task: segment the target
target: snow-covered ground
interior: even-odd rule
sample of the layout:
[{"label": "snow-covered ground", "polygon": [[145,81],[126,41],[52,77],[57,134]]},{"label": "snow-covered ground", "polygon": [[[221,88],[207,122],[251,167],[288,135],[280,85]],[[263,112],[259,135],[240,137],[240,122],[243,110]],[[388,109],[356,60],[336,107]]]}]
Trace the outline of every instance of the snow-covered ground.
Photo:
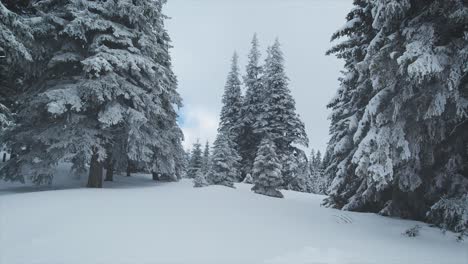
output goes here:
[{"label": "snow-covered ground", "polygon": [[[468,264],[468,242],[457,243],[453,233],[442,234],[440,230],[418,222],[387,218],[372,214],[346,212],[320,207],[323,196],[284,191],[285,199],[270,198],[252,193],[249,185],[238,184],[237,189],[215,186],[194,189],[188,179],[177,183],[155,183],[146,174],[130,177],[118,177],[114,183],[105,183],[105,189],[72,188],[84,184],[79,182],[59,185],[63,190],[46,190],[30,192],[35,188],[4,184],[0,188],[0,264],[166,264],[170,263],[207,264],[235,263],[240,264],[277,263],[294,264],[298,263],[411,264]],[[422,226],[420,236],[413,238],[404,237],[401,233],[417,224]]]}]

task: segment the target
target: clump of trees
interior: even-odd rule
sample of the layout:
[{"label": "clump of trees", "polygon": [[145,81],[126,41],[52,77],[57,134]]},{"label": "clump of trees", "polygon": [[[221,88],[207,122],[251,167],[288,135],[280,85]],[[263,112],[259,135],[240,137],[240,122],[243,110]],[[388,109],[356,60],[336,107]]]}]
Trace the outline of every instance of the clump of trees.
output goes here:
[{"label": "clump of trees", "polygon": [[[248,57],[245,76],[241,78],[239,70],[237,53],[233,57],[230,71],[227,78],[222,101],[223,105],[220,116],[220,121],[217,138],[214,144],[210,168],[206,173],[206,178],[210,184],[220,184],[232,187],[234,182],[239,182],[243,181],[254,184],[253,190],[258,193],[278,197],[283,197],[278,189],[288,189],[312,192],[314,187],[309,162],[304,152],[300,147],[308,147],[308,140],[303,123],[295,109],[295,103],[288,86],[289,80],[285,74],[283,54],[278,39],[267,50],[267,55],[263,64],[260,63],[261,57],[257,36],[252,39],[252,47]],[[242,95],[242,83],[247,91]],[[318,178],[318,169],[315,175]]]},{"label": "clump of trees", "polygon": [[355,0],[353,9],[348,13],[346,25],[334,34],[332,40],[344,37],[343,41],[332,48],[329,53],[345,60],[344,76],[340,78],[341,85],[335,97],[328,106],[332,109],[330,132],[331,136],[327,151],[326,172],[330,186],[328,192],[330,196],[325,203],[330,206],[347,210],[379,212],[384,215],[397,216],[429,221],[443,227],[458,231],[468,228],[468,208],[465,195],[468,191],[468,76],[468,41],[466,30],[468,19],[468,8],[463,0],[443,1],[434,0],[428,1],[367,1]]},{"label": "clump of trees", "polygon": [[176,122],[176,107],[181,106],[181,99],[176,90],[177,82],[171,66],[171,60],[168,52],[170,39],[164,27],[163,1],[89,1],[68,0],[64,1],[0,1],[0,56],[1,62],[0,114],[1,142],[6,144],[16,156],[0,169],[0,178],[9,181],[31,181],[37,184],[50,183],[53,178],[54,169],[60,161],[70,161],[76,174],[89,173],[88,187],[102,187],[103,167],[107,168],[106,180],[112,180],[113,170],[130,172],[136,170],[152,172],[155,179],[176,180],[181,177],[184,154],[181,144],[183,135]]}]

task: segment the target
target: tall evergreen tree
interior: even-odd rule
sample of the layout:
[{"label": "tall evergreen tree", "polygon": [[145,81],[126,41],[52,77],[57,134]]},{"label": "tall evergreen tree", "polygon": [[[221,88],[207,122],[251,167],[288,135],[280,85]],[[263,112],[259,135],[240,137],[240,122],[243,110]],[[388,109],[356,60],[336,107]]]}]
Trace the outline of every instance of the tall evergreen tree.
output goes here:
[{"label": "tall evergreen tree", "polygon": [[326,176],[325,178],[322,167],[322,163],[321,152],[318,150],[316,153],[312,148],[308,166],[309,168],[310,182],[311,192],[318,194],[324,194],[327,186]]},{"label": "tall evergreen tree", "polygon": [[231,69],[228,75],[222,99],[223,104],[220,116],[220,122],[218,132],[229,136],[234,145],[233,147],[238,151],[238,142],[240,126],[242,101],[241,84],[239,75],[238,58],[237,52],[233,54],[232,60]]},{"label": "tall evergreen tree", "polygon": [[260,64],[260,56],[259,45],[256,33],[251,42],[252,46],[248,58],[248,63],[246,67],[246,74],[243,79],[246,88],[246,92],[241,111],[242,115],[239,142],[239,153],[242,159],[242,172],[244,176],[251,173],[253,164],[261,138],[260,134],[254,132],[254,128],[263,109],[263,98],[264,100],[262,77],[263,68]]},{"label": "tall evergreen tree", "polygon": [[[457,223],[448,223],[443,219],[425,218],[439,205],[446,203],[440,201],[446,196],[452,198],[446,201],[459,201],[468,190],[468,154],[466,150],[468,122],[467,72],[468,40],[464,34],[468,20],[468,9],[463,0],[445,1],[434,0],[424,2],[408,0],[404,1],[355,1],[355,8],[349,13],[347,25],[335,34],[334,38],[346,36],[346,40],[333,48],[330,52],[345,60],[345,75],[341,80],[341,86],[336,97],[330,104],[333,111],[331,129],[332,136],[327,150],[331,155],[327,172],[333,180],[329,190],[330,198],[327,203],[332,206],[349,210],[362,210],[379,212],[383,214],[429,220],[438,224],[444,223],[452,230]],[[441,205],[438,209],[450,207]]]},{"label": "tall evergreen tree", "polygon": [[210,147],[208,140],[205,145],[205,147],[203,153],[203,160],[201,172],[205,175],[207,174],[211,165],[211,162]]},{"label": "tall evergreen tree", "polygon": [[239,180],[239,174],[240,174],[238,170],[239,166],[240,157],[237,152],[232,145],[232,141],[229,136],[223,133],[218,133],[217,137],[213,145],[212,166],[209,177],[209,182],[216,185],[222,185],[230,187],[234,187],[234,182]]},{"label": "tall evergreen tree", "polygon": [[304,124],[296,113],[295,102],[291,95],[288,85],[288,79],[285,72],[283,54],[280,48],[280,44],[277,39],[273,46],[269,48],[264,68],[264,74],[262,80],[265,90],[264,94],[263,109],[258,118],[257,124],[255,126],[255,132],[264,135],[268,134],[276,145],[277,153],[278,157],[282,162],[284,182],[286,188],[293,179],[296,173],[291,167],[293,160],[303,156],[303,151],[294,146],[298,145],[307,146],[308,142]]},{"label": "tall evergreen tree", "polygon": [[191,156],[190,154],[190,160],[188,170],[188,175],[186,175],[190,178],[195,178],[197,172],[202,170],[203,162],[202,151],[200,142],[197,139],[197,142],[193,144]]},{"label": "tall evergreen tree", "polygon": [[50,52],[45,59],[47,67],[20,102],[21,110],[18,114],[18,125],[7,136],[8,143],[21,155],[1,169],[3,179],[24,181],[26,177],[37,183],[51,182],[55,165],[64,158],[80,163],[77,167],[84,167],[83,163],[91,163],[88,187],[101,187],[102,167],[109,144],[113,144],[123,137],[127,143],[125,152],[129,160],[150,166],[156,158],[163,158],[165,162],[173,164],[180,148],[181,133],[176,123],[176,113],[174,106],[182,104],[176,89],[176,80],[171,68],[169,53],[169,38],[164,28],[164,15],[160,12],[165,1],[91,1],[69,0],[65,1],[39,1],[34,5],[50,24],[42,33],[43,46],[50,47]]},{"label": "tall evergreen tree", "polygon": [[257,193],[265,195],[274,197],[283,198],[282,193],[278,189],[283,185],[283,181],[281,173],[282,169],[282,166],[276,154],[276,147],[274,142],[267,136],[265,136],[262,141],[258,150],[257,155],[255,159],[253,170],[253,176],[252,174],[254,185],[252,188],[252,190]]}]

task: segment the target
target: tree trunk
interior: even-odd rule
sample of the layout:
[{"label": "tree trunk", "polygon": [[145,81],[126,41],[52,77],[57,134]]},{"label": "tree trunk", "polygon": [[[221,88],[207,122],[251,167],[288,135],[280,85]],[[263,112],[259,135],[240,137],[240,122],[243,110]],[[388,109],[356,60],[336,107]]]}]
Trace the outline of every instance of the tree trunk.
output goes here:
[{"label": "tree trunk", "polygon": [[103,179],[102,163],[98,160],[98,156],[96,148],[95,149],[94,147],[93,152],[91,159],[89,174],[87,186],[89,188],[102,188],[102,177]]},{"label": "tree trunk", "polygon": [[131,165],[129,161],[128,163],[127,167],[127,171],[125,172],[127,172],[126,176],[129,177],[131,176]]},{"label": "tree trunk", "polygon": [[106,162],[107,163],[106,165],[107,169],[106,174],[105,181],[113,181],[114,163],[113,158],[111,154],[109,154],[107,159]]}]

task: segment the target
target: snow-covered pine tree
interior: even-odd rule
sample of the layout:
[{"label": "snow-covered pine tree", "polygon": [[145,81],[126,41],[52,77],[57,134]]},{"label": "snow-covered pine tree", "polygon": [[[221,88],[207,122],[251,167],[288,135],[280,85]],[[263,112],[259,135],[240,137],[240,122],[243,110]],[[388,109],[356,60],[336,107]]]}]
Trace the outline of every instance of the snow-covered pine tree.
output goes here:
[{"label": "snow-covered pine tree", "polygon": [[199,169],[196,173],[195,177],[193,181],[194,185],[194,187],[198,188],[199,187],[203,187],[208,186],[208,183],[205,177],[205,174],[200,170]]},{"label": "snow-covered pine tree", "polygon": [[311,171],[315,169],[314,167],[315,165],[315,158],[316,156],[315,151],[312,147],[311,152],[309,158],[309,167]]},{"label": "snow-covered pine tree", "polygon": [[205,175],[208,173],[208,172],[211,165],[211,161],[210,146],[208,140],[205,145],[205,147],[203,153],[203,161],[201,170],[204,176]]},{"label": "snow-covered pine tree", "polygon": [[187,177],[190,178],[195,178],[197,172],[201,170],[203,165],[203,159],[201,145],[199,141],[197,140],[198,141],[194,143],[192,147],[192,151],[190,156],[190,160],[188,168],[188,173]]},{"label": "snow-covered pine tree", "polygon": [[277,156],[275,143],[266,135],[262,140],[257,153],[253,167],[253,174],[252,176],[254,184],[252,190],[257,193],[265,195],[274,197],[283,198],[282,193],[278,189],[283,186],[282,167],[281,163]]},{"label": "snow-covered pine tree", "polygon": [[29,13],[32,12],[24,1],[19,2],[15,1],[0,1],[0,139],[3,130],[14,124],[13,112],[11,108],[16,97],[23,92],[28,77],[32,75],[33,49],[33,30],[30,26]]},{"label": "snow-covered pine tree", "polygon": [[312,193],[321,194],[321,190],[323,187],[323,179],[321,174],[320,161],[320,155],[321,157],[320,151],[315,152],[314,148],[313,150],[312,148],[308,163],[308,167],[310,179],[310,189]]},{"label": "snow-covered pine tree", "polygon": [[327,171],[335,175],[330,190],[331,195],[328,204],[344,209],[374,211],[382,214],[429,220],[440,225],[445,219],[426,218],[432,211],[440,209],[439,202],[446,197],[447,201],[459,201],[468,190],[468,154],[466,148],[468,141],[468,87],[467,83],[468,41],[466,30],[468,19],[468,8],[463,0],[445,1],[378,1],[355,1],[356,8],[348,15],[348,24],[334,36],[347,36],[346,40],[331,50],[346,61],[346,73],[336,99],[330,104],[333,109],[331,131],[333,136],[328,148],[333,150],[332,162]]},{"label": "snow-covered pine tree", "polygon": [[190,160],[190,155],[189,150],[183,150],[183,151],[180,163],[181,163],[180,170],[180,177],[183,178],[188,178],[187,173],[188,175],[188,171]]},{"label": "snow-covered pine tree", "polygon": [[248,173],[245,177],[243,181],[241,182],[244,183],[249,184],[253,184],[253,180],[252,175],[251,173]]},{"label": "snow-covered pine tree", "polygon": [[316,153],[315,157],[313,161],[314,162],[314,166],[316,169],[320,169],[322,162],[322,155],[319,149]]},{"label": "snow-covered pine tree", "polygon": [[237,152],[232,145],[232,141],[230,137],[222,132],[219,132],[213,145],[212,164],[211,170],[209,173],[209,183],[217,185],[223,185],[229,187],[234,187],[234,182],[238,181],[240,172],[238,171],[239,165],[240,157]]},{"label": "snow-covered pine tree", "polygon": [[339,79],[340,86],[335,96],[327,106],[332,109],[330,131],[331,138],[328,144],[326,152],[329,158],[326,162],[325,173],[329,187],[328,193],[331,198],[325,203],[338,208],[344,207],[345,201],[337,194],[342,192],[346,189],[351,189],[355,190],[359,187],[351,175],[354,173],[354,167],[351,162],[354,150],[354,145],[353,136],[357,129],[358,123],[364,112],[365,105],[368,103],[370,94],[372,87],[367,71],[361,67],[366,56],[368,47],[376,33],[372,26],[372,7],[370,2],[364,0],[354,1],[354,8],[347,16],[347,23],[331,37],[333,41],[346,35],[347,39],[330,49],[326,54],[336,54],[337,57],[345,61],[345,66],[344,76]]},{"label": "snow-covered pine tree", "polygon": [[288,165],[295,156],[297,157],[302,151],[295,146],[308,146],[308,140],[304,124],[296,112],[295,103],[288,86],[288,79],[285,72],[284,65],[284,59],[278,38],[272,47],[268,49],[267,58],[265,62],[262,80],[265,91],[264,93],[263,110],[258,117],[258,121],[254,126],[254,131],[262,136],[268,134],[276,145],[276,149],[278,157],[282,163],[283,170],[282,172],[284,187],[287,187],[294,177],[295,172]]},{"label": "snow-covered pine tree", "polygon": [[259,45],[256,33],[251,42],[252,46],[248,58],[248,63],[246,67],[246,74],[243,79],[246,91],[241,111],[241,115],[240,136],[238,140],[239,149],[239,153],[242,159],[241,163],[242,167],[241,169],[243,176],[251,174],[254,160],[256,156],[257,149],[261,139],[261,135],[254,132],[255,123],[258,122],[258,118],[263,110],[263,98],[264,100],[262,77],[263,68],[260,64],[260,59],[261,55],[259,49]]},{"label": "snow-covered pine tree", "polygon": [[35,6],[49,23],[49,28],[43,31],[44,46],[51,47],[51,52],[47,58],[47,68],[21,101],[18,124],[7,138],[11,146],[22,154],[2,168],[1,176],[8,180],[23,180],[29,177],[35,184],[51,182],[55,164],[64,159],[80,162],[79,166],[91,162],[89,187],[101,187],[102,164],[106,156],[106,147],[122,135],[127,141],[126,154],[130,160],[150,166],[156,156],[165,158],[164,162],[173,163],[179,149],[181,133],[176,123],[176,113],[174,107],[182,104],[176,89],[176,80],[171,68],[169,53],[169,37],[164,28],[164,15],[160,12],[165,1],[144,0],[140,1],[92,1],[68,0],[64,1],[36,1]]},{"label": "snow-covered pine tree", "polygon": [[305,152],[301,150],[296,148],[291,155],[287,156],[287,160],[283,160],[282,163],[283,168],[282,172],[289,175],[289,182],[285,189],[287,189],[302,192],[313,192],[313,185],[311,176],[309,168],[309,163]]},{"label": "snow-covered pine tree", "polygon": [[231,63],[231,68],[227,78],[222,99],[223,106],[221,110],[219,127],[218,132],[229,136],[234,148],[238,151],[238,144],[237,144],[239,137],[241,114],[242,103],[243,99],[241,91],[241,83],[239,75],[238,58],[237,53],[234,53]]}]

